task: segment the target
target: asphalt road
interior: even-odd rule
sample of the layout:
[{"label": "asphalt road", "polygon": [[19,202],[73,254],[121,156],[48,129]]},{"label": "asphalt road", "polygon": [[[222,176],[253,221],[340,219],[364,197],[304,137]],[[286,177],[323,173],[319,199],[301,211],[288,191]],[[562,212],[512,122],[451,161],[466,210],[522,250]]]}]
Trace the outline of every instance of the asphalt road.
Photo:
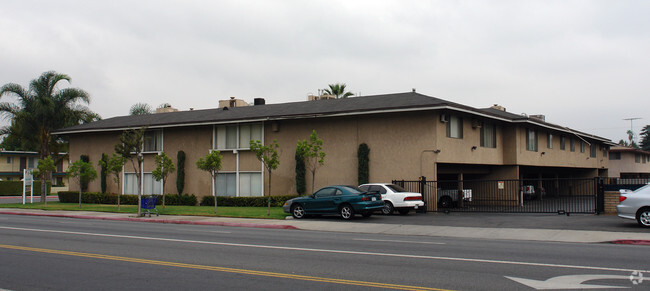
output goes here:
[{"label": "asphalt road", "polygon": [[[162,289],[277,290],[298,289],[321,290],[343,289],[480,290],[531,290],[527,285],[564,287],[579,284],[603,285],[647,289],[650,281],[634,285],[629,276],[635,271],[648,275],[650,256],[647,246],[532,242],[409,236],[397,236],[210,226],[181,225],[0,215],[0,289],[17,290],[109,290]],[[641,276],[635,272],[633,278],[639,283]]]}]

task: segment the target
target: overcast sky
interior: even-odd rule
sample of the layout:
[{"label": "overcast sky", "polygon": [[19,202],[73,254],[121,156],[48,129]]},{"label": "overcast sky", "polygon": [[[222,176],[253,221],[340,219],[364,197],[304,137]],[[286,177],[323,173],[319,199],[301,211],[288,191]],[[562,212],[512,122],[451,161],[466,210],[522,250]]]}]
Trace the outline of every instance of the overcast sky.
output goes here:
[{"label": "overcast sky", "polygon": [[364,95],[406,92],[414,88],[420,93],[479,108],[500,104],[512,113],[545,114],[547,121],[618,141],[625,137],[631,123],[624,118],[643,118],[634,122],[635,133],[650,122],[650,1],[353,1],[278,1],[120,1],[18,1],[0,0],[0,84],[15,83],[25,85],[50,69],[72,77],[72,86],[87,90],[92,98],[90,108],[105,118],[128,114],[130,106],[141,101],[155,107],[165,102],[181,110],[211,108],[218,106],[218,100],[234,96],[250,102],[261,96],[270,104],[306,100],[306,96],[332,83],[346,83],[352,93]]}]

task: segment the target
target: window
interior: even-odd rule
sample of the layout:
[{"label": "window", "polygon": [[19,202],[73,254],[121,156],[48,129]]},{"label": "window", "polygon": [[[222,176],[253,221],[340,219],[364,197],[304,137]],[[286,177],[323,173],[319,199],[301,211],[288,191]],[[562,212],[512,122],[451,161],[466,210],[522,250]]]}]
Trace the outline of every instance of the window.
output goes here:
[{"label": "window", "polygon": [[644,165],[647,161],[647,156],[643,155],[645,156],[642,156],[642,163],[644,163]]},{"label": "window", "polygon": [[621,160],[621,153],[619,152],[611,152],[609,156],[609,160]]},{"label": "window", "polygon": [[27,168],[31,169],[36,168],[38,164],[35,158],[34,157],[30,157],[26,160],[28,160],[28,163]]},{"label": "window", "polygon": [[526,136],[526,149],[530,151],[537,151],[538,147],[537,143],[538,141],[537,137],[537,133],[536,131],[531,129],[527,129]]},{"label": "window", "polygon": [[7,157],[7,164],[11,164],[12,162],[12,157],[8,156]]},{"label": "window", "polygon": [[162,138],[163,138],[161,130],[153,130],[145,132],[144,137],[144,146],[143,151],[146,152],[155,152],[162,151]]},{"label": "window", "polygon": [[[239,173],[239,197],[263,196],[262,185],[262,174],[258,172],[259,173]],[[220,173],[217,177],[217,196],[237,196],[237,177],[236,173]]]},{"label": "window", "polygon": [[570,141],[570,150],[571,152],[575,152],[575,142],[573,138],[571,138]]},{"label": "window", "polygon": [[547,147],[548,149],[552,149],[553,147],[553,135],[550,133],[548,133],[547,136]]},{"label": "window", "polygon": [[463,137],[463,119],[457,116],[450,116],[449,121],[447,124],[446,131],[447,137],[453,138],[457,138],[462,139]]},{"label": "window", "polygon": [[481,147],[497,148],[496,147],[496,125],[493,124],[489,124],[485,123],[481,128],[480,136],[481,138]]},{"label": "window", "polygon": [[259,196],[263,196],[262,185],[262,177],[261,173],[240,173],[239,178],[240,176],[240,183],[239,196],[242,197]]},{"label": "window", "polygon": [[563,136],[561,136],[560,139],[560,150],[565,150],[566,148],[566,138]]},{"label": "window", "polygon": [[594,157],[598,156],[596,155],[597,147],[593,142],[590,146],[590,157],[596,158]]},{"label": "window", "polygon": [[608,157],[608,148],[603,148],[603,157]]},{"label": "window", "polygon": [[250,149],[250,140],[262,140],[262,123],[255,123],[253,124],[232,125],[222,126],[217,126],[216,131],[216,149]]},{"label": "window", "polygon": [[641,161],[641,155],[639,154],[635,154],[635,163],[640,163]]},{"label": "window", "polygon": [[[158,195],[162,193],[162,181],[156,181],[151,173],[144,173],[144,178],[142,182],[144,187],[142,194],[145,195],[151,195],[153,194]],[[136,173],[125,173],[124,178],[124,194],[138,194],[138,184],[137,182]]]},{"label": "window", "polygon": [[580,143],[580,152],[583,153],[585,152],[585,144],[582,140]]}]

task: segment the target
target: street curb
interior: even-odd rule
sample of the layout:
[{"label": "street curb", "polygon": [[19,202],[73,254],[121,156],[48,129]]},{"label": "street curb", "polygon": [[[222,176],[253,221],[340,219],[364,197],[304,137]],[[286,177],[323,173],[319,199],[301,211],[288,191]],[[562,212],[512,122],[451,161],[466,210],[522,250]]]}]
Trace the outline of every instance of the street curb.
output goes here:
[{"label": "street curb", "polygon": [[629,239],[625,240],[616,240],[609,242],[611,243],[616,244],[620,244],[639,245],[650,245],[650,240],[632,240]]},{"label": "street curb", "polygon": [[144,222],[155,223],[178,224],[201,225],[227,226],[232,227],[246,227],[255,228],[278,229],[300,230],[297,227],[289,225],[258,224],[254,223],[244,223],[222,222],[198,221],[177,220],[165,219],[145,219],[134,217],[103,217],[79,215],[60,214],[42,213],[27,213],[4,211],[0,211],[0,214],[17,215],[33,216],[56,217],[68,218],[85,219],[110,220],[115,221],[121,221]]}]

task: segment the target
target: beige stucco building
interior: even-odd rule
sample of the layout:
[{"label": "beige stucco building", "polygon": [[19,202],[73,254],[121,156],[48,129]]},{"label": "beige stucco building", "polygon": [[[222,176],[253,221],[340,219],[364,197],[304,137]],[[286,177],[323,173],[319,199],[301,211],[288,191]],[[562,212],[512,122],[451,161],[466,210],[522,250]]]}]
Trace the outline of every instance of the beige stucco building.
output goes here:
[{"label": "beige stucco building", "polygon": [[[262,165],[249,149],[249,140],[260,140],[266,143],[277,139],[279,147],[280,166],[273,173],[272,195],[296,194],[294,157],[297,141],[308,139],[313,129],[324,142],[323,151],[327,154],[324,165],[318,168],[314,188],[334,184],[357,184],[357,149],[364,142],[370,147],[370,182],[389,182],[396,179],[416,180],[423,176],[430,180],[445,180],[555,178],[590,178],[607,175],[609,140],[546,122],[543,116],[527,116],[509,113],[501,106],[479,109],[412,92],[341,99],[327,99],[279,104],[265,104],[256,100],[256,105],[247,105],[230,100],[217,109],[182,111],[139,116],[116,117],[61,130],[57,134],[68,135],[70,142],[70,157],[88,155],[95,165],[103,153],[111,154],[122,131],[147,126],[148,136],[145,141],[144,193],[161,193],[160,184],[151,177],[154,156],[164,151],[176,162],[177,152],[183,150],[186,154],[186,179],[184,192],[201,196],[210,195],[212,184],[209,174],[196,169],[195,161],[216,149],[223,155],[223,166],[217,182],[217,195],[240,196],[259,196],[265,194],[268,179]],[[116,193],[136,193],[132,166],[126,163],[123,188],[109,182],[108,191]],[[172,174],[163,192],[176,193],[176,177]],[[99,191],[99,181],[93,181],[89,187],[89,191]],[[311,190],[312,180],[308,174],[307,189]]]},{"label": "beige stucco building", "polygon": [[[39,156],[38,152],[28,151],[8,151],[2,150],[0,153],[0,179],[7,181],[20,181],[23,177],[24,169],[35,169],[38,165]],[[56,165],[56,171],[52,173],[53,177],[52,185],[53,193],[59,190],[67,190],[67,183],[66,172],[68,168],[68,163],[67,159],[58,159]],[[62,153],[61,157],[65,155]]]},{"label": "beige stucco building", "polygon": [[611,148],[609,155],[609,177],[623,179],[646,179],[650,178],[650,152],[630,147],[620,146],[616,146]]}]

